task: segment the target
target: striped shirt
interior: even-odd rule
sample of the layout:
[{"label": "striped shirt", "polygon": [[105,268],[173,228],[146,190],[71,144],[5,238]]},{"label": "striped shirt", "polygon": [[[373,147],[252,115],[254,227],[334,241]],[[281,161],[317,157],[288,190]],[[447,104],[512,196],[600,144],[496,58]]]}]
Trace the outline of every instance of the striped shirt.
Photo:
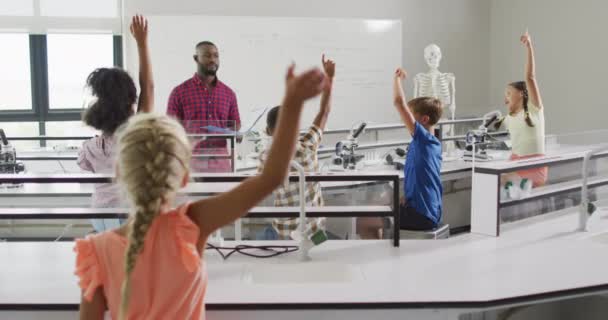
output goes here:
[{"label": "striped shirt", "polygon": [[[294,158],[304,169],[307,172],[318,172],[319,168],[317,153],[322,137],[322,133],[321,129],[315,126],[311,126],[306,134],[300,137],[295,153]],[[290,182],[286,180],[283,185],[273,192],[274,198],[274,205],[280,207],[290,207],[299,206],[300,201],[299,196],[299,186],[298,182]],[[324,204],[320,183],[316,182],[308,182],[306,186],[305,194],[307,206],[323,206]],[[298,225],[298,219],[273,219],[273,226],[281,238],[289,240],[291,231],[296,230]],[[312,228],[313,233],[322,223],[322,219],[308,219],[308,223]],[[260,155],[260,164],[258,167],[258,173],[263,170],[267,155],[267,149]],[[297,172],[293,167],[290,172]]]}]

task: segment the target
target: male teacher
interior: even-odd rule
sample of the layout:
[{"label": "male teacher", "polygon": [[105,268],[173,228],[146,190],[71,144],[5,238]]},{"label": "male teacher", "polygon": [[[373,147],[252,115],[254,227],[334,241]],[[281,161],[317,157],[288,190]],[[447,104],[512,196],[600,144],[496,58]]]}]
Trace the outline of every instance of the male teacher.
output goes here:
[{"label": "male teacher", "polygon": [[[189,134],[208,133],[206,126],[221,127],[236,131],[240,130],[241,125],[236,96],[232,89],[216,78],[219,67],[219,52],[216,45],[208,41],[204,41],[197,44],[193,58],[197,65],[197,71],[194,76],[173,89],[168,102],[167,114],[181,121]],[[231,172],[230,159],[225,157],[228,152],[225,139],[215,139],[209,138],[196,144],[193,158],[197,159],[197,153],[206,155],[217,154],[219,158],[206,158],[193,161],[193,169],[197,172]]]}]

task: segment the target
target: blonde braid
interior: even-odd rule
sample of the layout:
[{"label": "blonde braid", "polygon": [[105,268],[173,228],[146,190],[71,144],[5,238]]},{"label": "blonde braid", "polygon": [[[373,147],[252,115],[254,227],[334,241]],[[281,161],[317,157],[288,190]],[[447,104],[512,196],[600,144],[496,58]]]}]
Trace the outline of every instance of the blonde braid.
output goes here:
[{"label": "blonde braid", "polygon": [[180,188],[182,180],[188,170],[188,165],[191,155],[189,144],[185,132],[179,123],[167,117],[148,114],[143,114],[131,118],[127,126],[119,136],[119,153],[118,158],[119,180],[126,189],[127,195],[135,208],[134,219],[129,225],[128,237],[130,242],[125,255],[125,278],[122,288],[122,298],[120,310],[120,319],[126,319],[131,289],[131,274],[135,267],[138,254],[143,250],[146,235],[155,218],[160,214],[161,206],[169,201],[170,196]]}]

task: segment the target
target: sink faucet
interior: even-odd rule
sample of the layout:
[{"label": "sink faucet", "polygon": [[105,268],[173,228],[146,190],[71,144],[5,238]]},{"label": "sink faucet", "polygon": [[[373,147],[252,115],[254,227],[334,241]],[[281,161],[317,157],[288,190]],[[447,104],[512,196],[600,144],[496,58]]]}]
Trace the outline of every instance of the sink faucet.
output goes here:
[{"label": "sink faucet", "polygon": [[306,225],[306,208],[305,185],[305,172],[303,167],[296,161],[291,160],[291,166],[298,171],[299,179],[299,201],[300,207],[299,222],[297,232],[295,230],[292,234],[299,243],[300,261],[307,261],[311,260],[309,255],[309,251],[314,245],[311,240],[308,239],[308,236],[305,231]]},{"label": "sink faucet", "polygon": [[[310,261],[309,251],[313,247],[327,240],[327,236],[321,229],[313,233],[313,226],[307,226],[306,219],[305,175],[304,169],[300,164],[295,161],[291,161],[291,165],[298,171],[299,179],[299,193],[300,211],[298,229],[292,232],[291,235],[293,239],[299,242],[299,247],[300,261]],[[320,224],[318,227],[322,227]]]},{"label": "sink faucet", "polygon": [[589,201],[588,192],[588,170],[589,162],[592,156],[601,152],[608,151],[608,145],[588,151],[585,155],[583,163],[582,176],[581,203],[579,209],[579,224],[578,231],[587,231],[587,224],[589,217],[594,213],[596,209],[594,205]]}]

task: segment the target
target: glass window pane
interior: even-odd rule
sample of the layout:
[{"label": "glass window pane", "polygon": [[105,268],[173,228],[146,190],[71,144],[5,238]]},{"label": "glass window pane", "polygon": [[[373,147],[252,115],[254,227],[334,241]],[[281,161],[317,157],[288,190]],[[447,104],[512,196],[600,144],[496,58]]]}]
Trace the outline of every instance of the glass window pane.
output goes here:
[{"label": "glass window pane", "polygon": [[30,150],[34,148],[38,148],[40,145],[38,141],[11,141],[11,137],[34,137],[39,135],[39,129],[38,122],[2,122],[0,125],[0,129],[3,129],[8,139],[10,144],[14,146],[17,150],[17,154],[19,157],[19,152],[22,151]]},{"label": "glass window pane", "polygon": [[7,16],[33,16],[33,0],[0,0],[0,15]]},{"label": "glass window pane", "polygon": [[[59,122],[46,122],[46,136],[83,136],[92,137],[99,134],[95,129],[87,126],[81,121],[63,121]],[[67,148],[80,147],[84,140],[59,140],[57,141],[47,141],[47,147]]]},{"label": "glass window pane", "polygon": [[118,17],[118,0],[40,0],[40,11],[42,16],[67,17]]},{"label": "glass window pane", "polygon": [[13,110],[32,109],[30,62],[29,38],[28,34],[0,34],[0,42],[4,48],[11,48],[0,51],[0,111],[9,110]]},{"label": "glass window pane", "polygon": [[48,58],[49,97],[50,109],[70,109],[83,108],[85,97],[85,82],[88,75],[98,67],[113,67],[113,36],[109,34],[50,34],[47,36]]}]

